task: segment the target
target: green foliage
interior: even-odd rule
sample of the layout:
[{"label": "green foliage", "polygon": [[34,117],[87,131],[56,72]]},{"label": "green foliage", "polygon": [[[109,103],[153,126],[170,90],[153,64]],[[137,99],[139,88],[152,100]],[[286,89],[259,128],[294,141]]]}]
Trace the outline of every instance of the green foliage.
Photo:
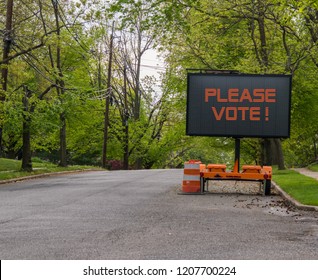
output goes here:
[{"label": "green foliage", "polygon": [[[163,13],[169,12],[167,24],[173,26],[166,28],[172,31],[162,36],[162,41],[165,50],[169,51],[168,60],[169,66],[179,70],[180,80],[185,80],[185,72],[181,73],[180,68],[197,68],[234,69],[248,73],[293,73],[292,117],[291,138],[283,142],[287,166],[305,165],[317,159],[317,122],[314,117],[317,113],[316,79],[317,63],[317,41],[309,36],[317,26],[313,12],[314,6],[306,1],[296,1],[289,3],[285,1],[204,1],[190,2],[186,1],[181,5],[176,4],[173,9],[167,4],[164,9]],[[248,163],[258,163],[261,156],[258,140],[247,139],[242,142],[242,161]],[[264,20],[265,34],[265,40],[261,42],[260,25]],[[179,23],[178,27],[174,26],[175,20]],[[179,21],[180,14],[184,18]],[[170,14],[177,14],[176,18]]]},{"label": "green foliage", "polygon": [[[109,53],[110,26],[116,18],[112,83],[114,104],[110,107],[110,120],[107,159],[122,161],[125,143],[125,109],[129,114],[129,165],[148,168],[181,167],[188,159],[198,159],[206,163],[226,163],[230,168],[233,163],[234,141],[226,138],[191,137],[185,136],[186,106],[186,68],[232,69],[248,73],[293,73],[291,138],[283,141],[286,162],[288,166],[306,165],[317,160],[318,140],[318,123],[315,117],[318,113],[316,72],[318,63],[317,30],[317,1],[307,0],[295,1],[275,0],[245,1],[172,0],[168,1],[156,0],[145,1],[125,0],[106,2],[82,1],[59,3],[61,31],[57,35],[51,2],[22,2],[17,0],[15,12],[15,46],[11,51],[12,56],[43,41],[44,45],[10,61],[9,70],[9,88],[6,93],[6,102],[1,107],[4,130],[3,141],[4,151],[8,157],[16,157],[22,146],[22,119],[27,116],[31,123],[31,143],[33,153],[54,159],[59,148],[60,114],[65,114],[67,126],[67,146],[69,162],[99,165],[102,157],[105,102]],[[164,55],[166,68],[159,82],[150,77],[137,80],[137,64],[140,57],[147,48],[147,44],[158,47]],[[241,147],[241,163],[246,164],[258,164],[261,156],[259,139],[243,139]],[[124,88],[123,65],[127,65],[127,109],[124,103]],[[22,102],[26,87],[30,92],[28,109],[24,108]],[[264,22],[266,42],[261,40],[260,24]],[[60,50],[61,69],[57,68],[57,46]],[[61,81],[64,86],[61,95]]]},{"label": "green foliage", "polygon": [[318,123],[313,116],[318,115],[318,104],[317,102],[318,94],[316,90],[317,86],[316,71],[313,67],[309,67],[310,64],[301,69],[298,70],[293,79],[292,110],[291,134],[291,138],[284,141],[286,159],[289,166],[306,166],[317,159],[318,131]]}]

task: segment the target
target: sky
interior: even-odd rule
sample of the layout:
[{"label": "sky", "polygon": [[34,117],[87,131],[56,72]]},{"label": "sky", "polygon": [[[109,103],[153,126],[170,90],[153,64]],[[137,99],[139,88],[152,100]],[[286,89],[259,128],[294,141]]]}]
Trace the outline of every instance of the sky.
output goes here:
[{"label": "sky", "polygon": [[147,51],[146,51],[143,57],[142,56],[141,69],[141,76],[144,77],[147,75],[154,76],[158,79],[160,78],[160,73],[164,72],[165,69],[164,62],[163,58],[160,58],[158,53],[155,49],[151,49]]}]

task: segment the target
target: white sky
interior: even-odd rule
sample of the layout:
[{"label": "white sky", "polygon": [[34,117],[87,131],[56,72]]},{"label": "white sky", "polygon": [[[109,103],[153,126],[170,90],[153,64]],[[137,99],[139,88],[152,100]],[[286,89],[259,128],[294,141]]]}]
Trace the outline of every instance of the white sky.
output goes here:
[{"label": "white sky", "polygon": [[159,57],[157,51],[153,49],[149,49],[151,50],[146,51],[142,58],[141,67],[141,76],[142,78],[146,76],[146,75],[153,76],[154,76],[159,80],[161,71],[162,72],[164,72],[165,68],[163,59]]}]

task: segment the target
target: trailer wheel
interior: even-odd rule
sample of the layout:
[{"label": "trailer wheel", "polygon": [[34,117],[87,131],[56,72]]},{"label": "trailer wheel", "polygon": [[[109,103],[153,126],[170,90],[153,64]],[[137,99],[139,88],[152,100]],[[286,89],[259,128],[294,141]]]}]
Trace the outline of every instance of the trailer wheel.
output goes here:
[{"label": "trailer wheel", "polygon": [[265,180],[264,187],[264,194],[265,196],[269,196],[271,193],[271,180]]}]

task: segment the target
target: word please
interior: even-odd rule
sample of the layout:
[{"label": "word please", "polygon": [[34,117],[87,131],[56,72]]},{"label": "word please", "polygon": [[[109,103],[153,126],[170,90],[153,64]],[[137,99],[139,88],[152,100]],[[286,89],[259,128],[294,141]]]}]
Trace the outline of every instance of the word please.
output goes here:
[{"label": "word please", "polygon": [[226,94],[226,97],[221,97],[221,88],[205,88],[205,102],[209,102],[209,98],[216,98],[216,102],[226,103],[231,102],[235,103],[242,102],[246,101],[256,103],[276,103],[276,89],[270,88],[262,88],[250,90],[246,88],[240,91],[238,88],[229,88]]}]

